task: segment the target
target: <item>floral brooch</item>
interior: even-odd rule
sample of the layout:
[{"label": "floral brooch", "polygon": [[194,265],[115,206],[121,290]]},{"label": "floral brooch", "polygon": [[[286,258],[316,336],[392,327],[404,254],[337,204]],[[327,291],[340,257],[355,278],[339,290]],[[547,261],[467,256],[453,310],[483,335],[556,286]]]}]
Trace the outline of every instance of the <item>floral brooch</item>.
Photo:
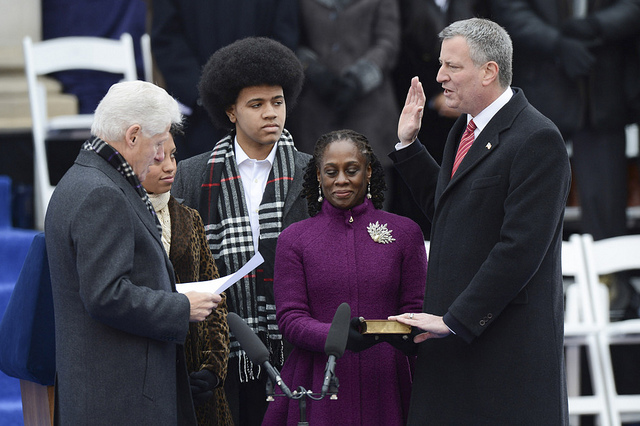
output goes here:
[{"label": "floral brooch", "polygon": [[392,230],[387,229],[387,224],[381,225],[377,222],[374,224],[370,223],[367,230],[374,242],[382,244],[387,244],[396,240],[391,235]]}]

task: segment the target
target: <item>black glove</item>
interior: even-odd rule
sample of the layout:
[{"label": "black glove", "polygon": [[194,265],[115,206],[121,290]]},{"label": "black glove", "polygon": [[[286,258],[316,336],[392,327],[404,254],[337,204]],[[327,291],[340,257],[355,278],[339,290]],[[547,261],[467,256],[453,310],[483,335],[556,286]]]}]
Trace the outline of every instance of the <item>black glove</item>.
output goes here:
[{"label": "black glove", "polygon": [[590,52],[588,47],[583,42],[576,39],[568,38],[561,38],[557,46],[558,61],[566,73],[570,78],[574,78],[587,75],[595,61],[594,55]]},{"label": "black glove", "polygon": [[341,87],[339,77],[325,66],[317,62],[310,62],[305,72],[306,77],[311,86],[313,87],[320,98],[326,101],[331,101],[338,94]]},{"label": "black glove", "polygon": [[353,352],[359,352],[367,349],[376,344],[380,342],[379,337],[372,335],[365,335],[361,334],[360,330],[361,320],[358,316],[351,319],[347,343],[346,348],[347,349]]},{"label": "black glove", "polygon": [[561,30],[562,34],[568,37],[576,38],[581,40],[594,41],[601,36],[601,29],[600,25],[596,19],[592,17],[587,17],[585,18],[576,18],[569,20],[562,25]]},{"label": "black glove", "polygon": [[414,334],[398,335],[400,334],[386,334],[384,335],[380,335],[381,340],[386,342],[390,344],[395,348],[401,351],[407,356],[413,356],[417,355],[418,346],[413,340]]},{"label": "black glove", "polygon": [[361,89],[360,84],[355,75],[348,73],[340,77],[339,82],[339,86],[337,94],[334,99],[333,108],[339,114],[344,114],[350,109],[361,94]]},{"label": "black glove", "polygon": [[204,369],[199,371],[190,373],[189,378],[190,385],[193,401],[195,406],[200,406],[207,402],[213,395],[213,390],[219,385],[219,379],[213,372],[207,369]]}]

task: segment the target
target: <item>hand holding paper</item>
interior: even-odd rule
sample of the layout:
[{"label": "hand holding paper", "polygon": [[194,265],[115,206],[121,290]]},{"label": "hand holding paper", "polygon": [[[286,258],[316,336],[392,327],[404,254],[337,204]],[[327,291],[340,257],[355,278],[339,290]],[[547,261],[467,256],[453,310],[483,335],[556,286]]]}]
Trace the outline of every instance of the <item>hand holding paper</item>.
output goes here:
[{"label": "hand holding paper", "polygon": [[215,294],[207,292],[191,291],[185,294],[189,300],[190,306],[190,316],[189,318],[190,322],[196,322],[203,321],[210,315],[213,310],[217,309],[218,304],[222,298],[219,294]]}]

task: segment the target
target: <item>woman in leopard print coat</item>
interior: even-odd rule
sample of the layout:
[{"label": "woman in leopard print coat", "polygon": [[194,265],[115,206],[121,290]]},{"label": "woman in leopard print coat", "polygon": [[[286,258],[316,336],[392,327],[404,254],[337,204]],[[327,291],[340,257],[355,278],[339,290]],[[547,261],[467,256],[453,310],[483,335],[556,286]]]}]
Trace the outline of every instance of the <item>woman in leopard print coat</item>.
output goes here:
[{"label": "woman in leopard print coat", "polygon": [[[169,193],[176,169],[175,144],[172,138],[164,145],[165,157],[163,163],[152,165],[143,185],[148,193],[163,229],[162,241],[174,268],[177,283],[204,281],[218,278],[219,274],[206,240],[202,219],[197,211],[181,204]],[[210,426],[233,426],[231,415],[222,384],[226,378],[229,349],[229,332],[227,322],[227,312],[226,297],[222,293],[222,300],[217,307],[205,321],[189,324],[189,331],[185,344],[185,352],[198,424]]]}]

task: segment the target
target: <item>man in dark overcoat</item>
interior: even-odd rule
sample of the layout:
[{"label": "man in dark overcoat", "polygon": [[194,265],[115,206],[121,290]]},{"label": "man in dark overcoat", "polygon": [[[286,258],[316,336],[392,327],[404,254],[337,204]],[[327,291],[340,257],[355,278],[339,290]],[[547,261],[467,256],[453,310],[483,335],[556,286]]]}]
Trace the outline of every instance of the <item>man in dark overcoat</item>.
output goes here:
[{"label": "man in dark overcoat", "polygon": [[561,253],[563,213],[570,182],[570,171],[567,153],[561,136],[555,125],[531,106],[520,89],[510,87],[512,46],[509,36],[499,25],[487,20],[474,18],[453,23],[442,31],[441,66],[436,79],[443,85],[447,105],[463,113],[449,133],[441,168],[417,139],[425,98],[419,79],[413,79],[399,123],[399,144],[391,155],[399,172],[432,222],[428,275],[423,313],[398,315],[391,318],[420,329],[414,340],[419,346],[408,425],[567,425],[567,402],[563,354],[563,294],[561,268]]}]

